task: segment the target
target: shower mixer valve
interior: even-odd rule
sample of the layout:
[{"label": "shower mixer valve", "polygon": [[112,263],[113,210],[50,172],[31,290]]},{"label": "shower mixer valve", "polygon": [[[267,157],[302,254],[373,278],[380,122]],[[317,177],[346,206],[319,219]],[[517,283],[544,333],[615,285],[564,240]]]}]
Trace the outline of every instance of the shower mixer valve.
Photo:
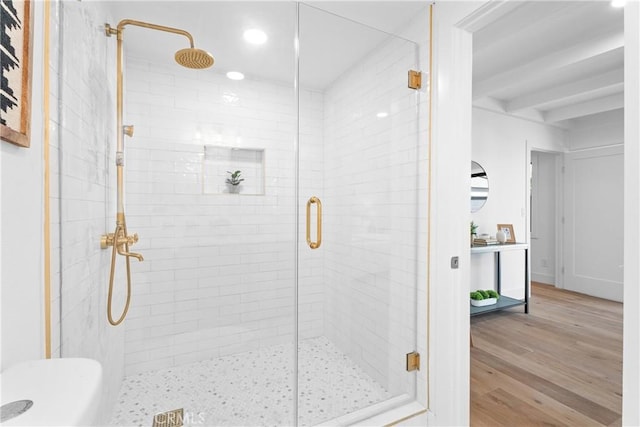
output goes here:
[{"label": "shower mixer valve", "polygon": [[[125,244],[133,245],[139,240],[137,233],[127,236],[124,235],[124,231],[120,231],[117,241],[118,246]],[[101,248],[105,249],[114,244],[114,233],[109,233],[101,235]]]},{"label": "shower mixer valve", "polygon": [[134,245],[138,240],[138,236],[136,232],[132,235],[125,235],[123,230],[119,228],[117,239],[114,233],[103,234],[101,237],[101,248],[105,249],[115,244],[117,246],[117,250],[120,255],[127,256],[131,256],[136,258],[140,261],[143,261],[143,256],[140,254],[125,251],[123,247],[125,245]]}]

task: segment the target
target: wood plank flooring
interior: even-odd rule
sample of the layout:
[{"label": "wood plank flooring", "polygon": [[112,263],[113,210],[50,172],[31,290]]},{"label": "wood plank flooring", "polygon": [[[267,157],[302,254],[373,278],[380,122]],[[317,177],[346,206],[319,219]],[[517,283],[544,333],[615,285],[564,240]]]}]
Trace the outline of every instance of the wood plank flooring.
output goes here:
[{"label": "wood plank flooring", "polygon": [[473,344],[471,352],[471,426],[617,426],[621,426],[622,390],[622,304],[557,289],[551,286],[533,283],[529,315],[524,314],[522,307],[473,317],[470,322]]}]

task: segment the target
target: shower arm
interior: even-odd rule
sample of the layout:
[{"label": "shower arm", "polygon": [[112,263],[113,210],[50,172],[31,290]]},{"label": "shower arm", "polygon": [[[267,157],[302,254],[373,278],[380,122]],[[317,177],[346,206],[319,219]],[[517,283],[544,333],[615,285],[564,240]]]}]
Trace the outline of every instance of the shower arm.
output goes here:
[{"label": "shower arm", "polygon": [[184,30],[176,28],[159,25],[136,20],[128,19],[123,19],[117,25],[116,29],[112,28],[109,24],[105,24],[105,31],[107,36],[116,35],[121,39],[123,30],[126,25],[131,25],[145,28],[167,32],[182,35],[186,37],[189,41],[192,48],[194,47],[194,43],[192,35],[188,32]]},{"label": "shower arm", "polygon": [[116,163],[117,169],[117,224],[124,227],[123,180],[124,152],[124,133],[131,137],[133,134],[133,126],[123,126],[123,42],[124,27],[130,25],[181,35],[188,38],[191,48],[194,48],[194,41],[192,35],[187,31],[176,28],[170,27],[129,19],[124,19],[120,21],[115,29],[108,24],[105,24],[105,32],[108,37],[115,35],[117,36],[117,68],[116,75],[117,81],[116,94],[117,124],[116,122],[117,132]]}]

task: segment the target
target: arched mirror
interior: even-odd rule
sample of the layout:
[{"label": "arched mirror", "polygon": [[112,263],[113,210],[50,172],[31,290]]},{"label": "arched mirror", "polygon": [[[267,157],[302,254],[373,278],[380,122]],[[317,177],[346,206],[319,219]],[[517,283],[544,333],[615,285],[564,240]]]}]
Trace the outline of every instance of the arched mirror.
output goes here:
[{"label": "arched mirror", "polygon": [[471,190],[470,195],[471,209],[471,213],[476,212],[482,208],[486,202],[489,192],[488,178],[486,172],[482,166],[475,161],[471,161]]}]

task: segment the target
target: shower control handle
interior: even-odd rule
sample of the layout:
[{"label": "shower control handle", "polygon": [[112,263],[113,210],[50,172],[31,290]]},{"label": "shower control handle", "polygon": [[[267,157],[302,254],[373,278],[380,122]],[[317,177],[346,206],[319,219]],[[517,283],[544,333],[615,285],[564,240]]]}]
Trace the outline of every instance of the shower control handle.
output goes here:
[{"label": "shower control handle", "polygon": [[134,132],[134,126],[132,125],[124,125],[123,128],[123,133],[128,136],[131,137],[133,136]]},{"label": "shower control handle", "polygon": [[137,232],[132,235],[130,235],[125,237],[127,241],[128,244],[131,245],[135,244],[139,240]]},{"label": "shower control handle", "polygon": [[[124,244],[132,245],[136,243],[139,239],[137,233],[135,233],[132,235],[125,236],[122,232],[117,239],[117,246],[120,246]],[[103,250],[109,247],[114,245],[115,238],[114,237],[114,233],[109,233],[107,234],[103,234],[101,237],[100,245]]]}]

